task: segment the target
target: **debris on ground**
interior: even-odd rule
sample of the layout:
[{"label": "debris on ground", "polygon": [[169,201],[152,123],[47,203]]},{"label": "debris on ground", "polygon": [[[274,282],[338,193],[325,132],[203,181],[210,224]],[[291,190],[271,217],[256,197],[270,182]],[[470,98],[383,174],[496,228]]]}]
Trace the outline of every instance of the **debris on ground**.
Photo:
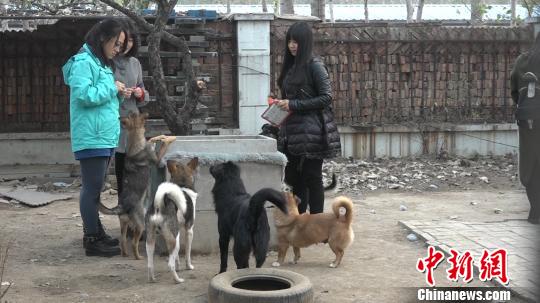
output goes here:
[{"label": "debris on ground", "polygon": [[18,201],[29,206],[34,207],[42,206],[58,200],[64,200],[71,199],[73,195],[66,194],[50,193],[38,192],[37,190],[33,189],[18,188],[11,190],[0,189],[0,196],[7,197]]},{"label": "debris on ground", "polygon": [[482,157],[477,155],[471,158],[445,157],[438,159],[432,156],[424,156],[413,158],[376,158],[372,160],[362,160],[350,158],[340,158],[324,162],[323,167],[323,180],[325,184],[330,183],[333,172],[338,176],[338,191],[350,191],[354,192],[371,191],[413,191],[418,192],[440,190],[466,190],[482,188],[498,188],[512,186],[520,186],[515,181],[517,177],[517,155],[509,154],[505,156],[488,156]]},{"label": "debris on ground", "polygon": [[418,236],[417,238],[416,234],[412,233],[408,235],[407,238],[409,241],[413,242],[418,240]]}]

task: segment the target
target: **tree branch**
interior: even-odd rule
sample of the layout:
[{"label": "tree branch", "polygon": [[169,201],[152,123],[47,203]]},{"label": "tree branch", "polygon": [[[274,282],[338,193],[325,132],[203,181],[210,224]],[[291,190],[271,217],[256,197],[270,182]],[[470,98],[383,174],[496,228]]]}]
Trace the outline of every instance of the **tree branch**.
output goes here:
[{"label": "tree branch", "polygon": [[98,0],[101,2],[106,4],[115,9],[119,11],[130,18],[131,19],[141,28],[149,32],[151,32],[154,30],[154,26],[146,21],[144,18],[138,15],[134,12],[131,10],[120,5],[113,0]]}]

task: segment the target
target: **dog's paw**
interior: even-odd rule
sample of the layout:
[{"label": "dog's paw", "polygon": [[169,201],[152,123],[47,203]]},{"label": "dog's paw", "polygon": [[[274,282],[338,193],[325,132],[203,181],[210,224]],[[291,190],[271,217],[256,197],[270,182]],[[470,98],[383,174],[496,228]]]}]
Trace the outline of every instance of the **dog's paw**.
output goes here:
[{"label": "dog's paw", "polygon": [[187,264],[189,265],[186,265],[186,269],[189,270],[193,270],[194,268],[195,267],[191,264]]},{"label": "dog's paw", "polygon": [[178,283],[183,283],[185,280],[181,278],[175,278],[175,282]]},{"label": "dog's paw", "polygon": [[162,140],[167,136],[163,135],[159,135],[154,137],[153,137],[148,140],[148,142],[152,143],[158,141]]},{"label": "dog's paw", "polygon": [[177,137],[175,136],[166,136],[163,138],[161,138],[161,141],[164,143],[169,144],[175,141],[176,141]]},{"label": "dog's paw", "polygon": [[273,262],[272,265],[274,267],[280,267],[280,263],[278,262]]},{"label": "dog's paw", "polygon": [[337,267],[333,262],[329,264],[329,267],[332,268],[336,268]]}]

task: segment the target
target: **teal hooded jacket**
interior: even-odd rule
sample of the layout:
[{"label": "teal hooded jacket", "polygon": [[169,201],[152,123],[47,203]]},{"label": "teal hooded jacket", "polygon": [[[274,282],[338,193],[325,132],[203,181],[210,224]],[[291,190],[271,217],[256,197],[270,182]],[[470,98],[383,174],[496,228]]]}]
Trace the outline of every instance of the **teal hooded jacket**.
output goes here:
[{"label": "teal hooded jacket", "polygon": [[119,109],[120,100],[116,86],[112,69],[102,63],[92,52],[88,45],[84,44],[80,52],[70,58],[62,68],[65,83],[70,87],[70,127],[72,151],[75,152],[87,149],[113,148],[117,147],[120,132]]}]

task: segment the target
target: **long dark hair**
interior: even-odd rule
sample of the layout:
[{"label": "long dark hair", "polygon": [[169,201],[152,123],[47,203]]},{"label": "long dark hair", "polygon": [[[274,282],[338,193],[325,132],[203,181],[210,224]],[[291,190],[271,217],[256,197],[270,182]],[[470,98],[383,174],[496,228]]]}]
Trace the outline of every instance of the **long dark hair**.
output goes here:
[{"label": "long dark hair", "polygon": [[[289,82],[298,85],[306,81],[307,66],[313,55],[312,53],[313,45],[313,36],[311,28],[306,22],[297,22],[289,27],[286,35],[285,44],[284,60],[278,82],[279,87],[283,90],[283,82],[285,77],[289,71],[294,65],[294,69]],[[295,40],[298,44],[298,49],[295,57],[293,56],[288,49],[288,44],[290,40]]]},{"label": "long dark hair", "polygon": [[135,26],[133,22],[129,20],[124,21],[125,25],[126,39],[125,47],[127,47],[127,44],[130,37],[133,41],[133,45],[132,48],[128,51],[129,52],[123,55],[126,57],[133,57],[137,56],[139,47],[140,45],[140,37]]},{"label": "long dark hair", "polygon": [[[85,36],[85,40],[86,44],[90,47],[93,54],[100,60],[102,64],[111,67],[113,66],[113,61],[106,58],[103,52],[103,45],[108,41],[114,38],[118,37],[121,32],[125,31],[124,27],[121,22],[114,19],[105,19],[94,25]],[[126,46],[127,40],[126,38],[124,41],[124,47]]]},{"label": "long dark hair", "polygon": [[[536,37],[535,41],[533,45],[529,51],[528,60],[528,64],[526,65],[530,68],[532,67],[534,68],[535,66],[537,70],[540,65],[540,33],[538,33]],[[540,75],[536,75],[539,76],[540,76]]]}]

